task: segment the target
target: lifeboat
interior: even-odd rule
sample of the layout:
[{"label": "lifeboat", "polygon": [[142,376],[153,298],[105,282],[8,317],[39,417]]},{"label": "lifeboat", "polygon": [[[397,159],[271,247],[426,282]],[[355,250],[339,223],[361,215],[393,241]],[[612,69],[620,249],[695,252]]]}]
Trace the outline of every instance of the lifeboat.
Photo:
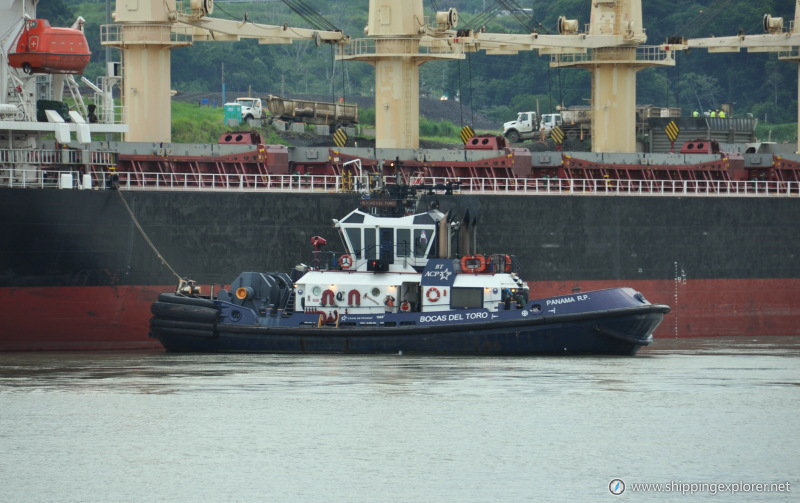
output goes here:
[{"label": "lifeboat", "polygon": [[21,68],[25,73],[76,74],[81,74],[88,64],[91,56],[87,40],[81,30],[69,28],[52,27],[46,19],[27,19],[19,35],[15,49],[8,55],[9,65],[15,68]]}]

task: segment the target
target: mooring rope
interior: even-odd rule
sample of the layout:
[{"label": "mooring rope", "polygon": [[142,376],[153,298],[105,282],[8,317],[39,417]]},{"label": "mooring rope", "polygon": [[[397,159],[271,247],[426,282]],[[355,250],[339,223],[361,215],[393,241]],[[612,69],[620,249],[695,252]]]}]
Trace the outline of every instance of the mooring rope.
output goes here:
[{"label": "mooring rope", "polygon": [[167,267],[178,280],[180,283],[184,280],[167,261],[161,254],[150,239],[140,224],[125,198],[121,190],[117,189],[116,191],[130,216],[136,228],[137,228],[144,239],[161,262],[161,263]]}]

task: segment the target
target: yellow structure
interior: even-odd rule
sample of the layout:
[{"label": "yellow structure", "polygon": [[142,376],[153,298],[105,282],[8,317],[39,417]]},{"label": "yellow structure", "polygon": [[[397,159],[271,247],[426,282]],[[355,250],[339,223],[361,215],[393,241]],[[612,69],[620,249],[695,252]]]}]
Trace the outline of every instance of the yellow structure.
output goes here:
[{"label": "yellow structure", "polygon": [[337,58],[344,60],[357,60],[367,62],[375,66],[375,96],[376,148],[417,148],[419,144],[419,65],[434,59],[464,59],[463,52],[457,44],[449,44],[440,37],[457,24],[457,13],[453,10],[436,14],[436,26],[429,26],[424,20],[422,0],[370,0],[366,35],[372,38],[354,40],[347,46],[343,46]]},{"label": "yellow structure", "polygon": [[346,41],[341,32],[311,30],[217,19],[206,17],[213,12],[213,0],[191,0],[183,3],[188,5],[187,12],[177,12],[175,0],[117,0],[113,17],[117,24],[101,26],[101,44],[119,48],[122,52],[124,82],[122,92],[125,119],[129,126],[126,141],[163,142],[171,141],[170,89],[171,85],[170,52],[173,48],[190,45],[194,41],[229,41],[255,37],[261,43],[289,43],[293,40],[310,40],[331,42]]},{"label": "yellow structure", "polygon": [[189,45],[192,41],[186,37],[173,36],[171,29],[172,24],[168,13],[175,8],[175,0],[165,0],[135,1],[117,0],[113,16],[118,25],[104,25],[101,30],[102,44],[123,49],[123,76],[122,98],[125,122],[130,126],[125,138],[130,141],[171,141],[170,87],[171,78],[170,65],[170,52],[173,48]]},{"label": "yellow structure", "polygon": [[796,151],[800,154],[800,0],[796,0],[794,21],[791,30],[784,30],[784,23],[782,18],[765,14],[763,18],[763,27],[766,34],[754,35],[747,35],[741,34],[736,36],[690,39],[687,43],[690,48],[705,48],[710,52],[739,52],[743,47],[750,52],[779,52],[779,59],[798,63],[798,137]]},{"label": "yellow structure", "polygon": [[[550,66],[584,68],[591,71],[592,147],[593,152],[616,152],[631,153],[636,151],[636,73],[645,67],[658,65],[671,66],[675,65],[674,50],[681,47],[641,46],[646,40],[642,20],[641,0],[594,0],[592,4],[590,24],[586,38],[611,36],[620,40],[619,45],[587,49],[586,53],[553,54]],[[560,26],[562,33],[568,30],[565,22]]]}]

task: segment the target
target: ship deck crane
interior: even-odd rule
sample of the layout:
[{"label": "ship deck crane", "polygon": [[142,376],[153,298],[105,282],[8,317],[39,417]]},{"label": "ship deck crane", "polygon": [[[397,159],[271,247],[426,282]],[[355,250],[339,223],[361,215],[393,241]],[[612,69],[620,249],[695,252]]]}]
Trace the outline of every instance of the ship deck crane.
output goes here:
[{"label": "ship deck crane", "polygon": [[783,19],[765,13],[763,20],[764,34],[752,35],[741,34],[736,36],[714,37],[691,39],[687,41],[689,48],[704,48],[711,52],[738,52],[743,48],[750,52],[778,52],[779,59],[798,63],[798,127],[797,152],[800,152],[800,0],[796,0],[794,20],[788,30],[784,29]]},{"label": "ship deck crane", "polygon": [[682,41],[654,46],[643,46],[646,41],[642,20],[641,0],[593,0],[591,7],[591,17],[588,29],[580,34],[578,30],[578,21],[561,16],[558,21],[558,35],[545,35],[534,33],[529,35],[476,33],[472,36],[476,49],[485,48],[487,53],[507,53],[519,50],[536,50],[551,57],[550,67],[571,67],[584,68],[591,71],[592,147],[593,152],[619,152],[630,153],[636,151],[636,72],[648,66],[675,66],[675,51],[685,49]]},{"label": "ship deck crane", "polygon": [[641,0],[593,0],[589,33],[578,33],[576,20],[559,19],[559,35],[486,33],[461,30],[455,32],[458,16],[454,9],[436,14],[435,23],[423,23],[422,0],[370,0],[368,24],[365,32],[371,38],[354,40],[337,55],[337,59],[365,61],[375,65],[376,146],[384,148],[418,148],[419,100],[419,65],[433,59],[463,59],[466,52],[484,51],[488,54],[512,54],[526,50],[537,50],[542,54],[551,55],[551,66],[569,66],[586,68],[592,70],[593,146],[594,151],[635,152],[635,73],[646,66],[675,64],[674,51],[685,48],[679,44],[649,47],[640,46],[647,40],[642,25]]},{"label": "ship deck crane", "polygon": [[122,97],[129,130],[126,141],[171,142],[170,86],[171,82],[170,63],[170,52],[173,48],[191,45],[195,41],[232,41],[253,37],[263,44],[290,43],[295,40],[313,40],[318,43],[347,43],[347,37],[339,31],[318,30],[232,21],[208,17],[213,11],[213,0],[190,0],[188,12],[177,11],[175,0],[141,0],[137,2],[117,0],[114,15],[115,24],[101,26],[101,44],[118,48],[123,52],[124,87]]}]

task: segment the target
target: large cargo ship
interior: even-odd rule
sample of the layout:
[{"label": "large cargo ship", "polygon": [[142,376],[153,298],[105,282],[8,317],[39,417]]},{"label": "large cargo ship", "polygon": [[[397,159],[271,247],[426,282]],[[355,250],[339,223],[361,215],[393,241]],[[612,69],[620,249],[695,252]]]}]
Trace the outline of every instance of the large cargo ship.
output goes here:
[{"label": "large cargo ship", "polygon": [[[800,156],[733,152],[704,140],[687,142],[682,153],[619,154],[538,152],[506,146],[502,138],[475,137],[460,149],[305,148],[263,145],[257,135],[244,131],[223,135],[218,145],[195,145],[91,141],[91,135],[125,131],[113,121],[113,102],[99,107],[99,119],[72,111],[39,110],[49,122],[35,122],[37,111],[28,101],[0,105],[0,301],[4,307],[0,328],[0,350],[132,349],[160,347],[148,334],[150,306],[159,293],[173,289],[181,277],[194,280],[210,294],[244,270],[285,270],[294,267],[293,258],[312,251],[306,236],[320,235],[330,240],[330,221],[356,208],[361,192],[375,176],[390,184],[458,184],[458,190],[438,190],[439,207],[475,227],[479,243],[498,244],[515,256],[536,298],[626,285],[640,291],[652,302],[672,306],[654,337],[694,337],[800,335],[800,236],[792,227],[800,217]],[[693,129],[728,131],[752,127],[734,119],[685,118],[680,124],[684,136]],[[18,75],[19,96],[36,93],[36,79]],[[115,78],[109,77],[100,93],[110,98]],[[56,138],[43,140],[42,132]]]},{"label": "large cargo ship", "polygon": [[[296,265],[290,257],[312,255],[308,235],[320,235],[330,240],[330,220],[358,206],[358,193],[342,191],[342,176],[262,175],[264,187],[247,188],[242,176],[216,177],[217,185],[190,185],[187,177],[154,175],[153,186],[127,185],[137,174],[122,172],[120,190],[95,185],[93,189],[6,186],[0,190],[2,249],[0,253],[0,299],[5,307],[0,336],[1,350],[60,349],[108,349],[156,347],[147,336],[149,307],[156,295],[177,286],[177,275],[197,281],[204,289],[219,288],[242,270],[286,270]],[[800,187],[797,182],[714,183],[714,192],[683,191],[693,183],[649,182],[638,191],[619,190],[630,183],[602,180],[480,179],[483,190],[463,187],[460,194],[438,196],[440,208],[471,219],[483,243],[501,243],[517,258],[537,297],[627,285],[644,293],[651,302],[669,304],[673,308],[654,336],[685,337],[800,335],[800,264],[797,259],[800,235],[790,229],[800,217]],[[677,186],[678,194],[651,189]]]}]

